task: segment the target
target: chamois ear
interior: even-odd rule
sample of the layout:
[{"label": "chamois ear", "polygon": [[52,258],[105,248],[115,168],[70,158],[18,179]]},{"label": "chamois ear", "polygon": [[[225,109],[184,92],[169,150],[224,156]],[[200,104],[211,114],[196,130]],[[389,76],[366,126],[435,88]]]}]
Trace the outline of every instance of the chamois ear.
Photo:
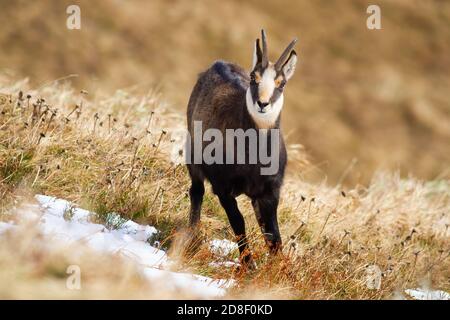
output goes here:
[{"label": "chamois ear", "polygon": [[258,62],[261,62],[262,58],[262,53],[259,42],[259,39],[256,39],[255,44],[253,55],[253,57],[252,70],[253,70]]},{"label": "chamois ear", "polygon": [[293,49],[290,53],[289,57],[282,67],[282,69],[283,73],[286,78],[286,80],[289,80],[293,75],[296,67],[297,61],[297,55],[295,51]]}]

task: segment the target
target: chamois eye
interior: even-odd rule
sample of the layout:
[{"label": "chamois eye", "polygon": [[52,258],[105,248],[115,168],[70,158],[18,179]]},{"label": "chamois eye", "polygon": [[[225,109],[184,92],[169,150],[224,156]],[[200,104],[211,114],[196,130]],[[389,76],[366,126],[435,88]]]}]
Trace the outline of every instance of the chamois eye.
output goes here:
[{"label": "chamois eye", "polygon": [[260,82],[261,78],[260,74],[258,72],[254,72],[250,74],[250,79],[252,84],[256,84]]},{"label": "chamois eye", "polygon": [[283,89],[284,89],[286,82],[287,81],[282,80],[278,82],[277,81],[276,86],[277,88],[282,90]]},{"label": "chamois eye", "polygon": [[286,82],[283,78],[279,77],[275,80],[275,86],[280,89],[283,89],[286,83]]}]

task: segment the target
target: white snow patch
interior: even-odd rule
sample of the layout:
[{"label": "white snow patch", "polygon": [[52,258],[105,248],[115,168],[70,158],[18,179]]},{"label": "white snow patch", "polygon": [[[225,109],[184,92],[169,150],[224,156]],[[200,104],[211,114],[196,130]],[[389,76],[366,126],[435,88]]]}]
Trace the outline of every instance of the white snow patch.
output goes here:
[{"label": "white snow patch", "polygon": [[207,297],[221,296],[225,294],[225,288],[230,287],[231,282],[228,280],[215,280],[208,277],[186,273],[178,273],[152,268],[144,268],[144,275],[149,279],[159,279],[165,280],[165,284],[168,289],[176,290],[180,289],[184,290],[188,290]]},{"label": "white snow patch", "polygon": [[209,263],[209,266],[216,268],[220,267],[231,268],[236,266],[240,266],[240,263],[236,261],[216,261]]},{"label": "white snow patch", "polygon": [[228,260],[230,256],[234,251],[238,250],[238,245],[234,242],[224,239],[214,239],[209,242],[209,248],[212,253],[219,259],[216,261],[209,263],[209,266],[217,268],[218,267],[233,268],[231,267],[240,266],[238,259],[236,259],[233,261]]},{"label": "white snow patch", "polygon": [[[80,242],[97,251],[107,253],[117,253],[135,263],[149,280],[162,279],[168,288],[187,290],[203,298],[217,297],[225,294],[225,289],[233,285],[233,280],[216,280],[203,276],[186,273],[180,273],[164,270],[165,266],[169,265],[168,257],[165,252],[150,245],[149,240],[158,232],[154,227],[141,225],[129,220],[124,220],[116,214],[111,214],[112,223],[115,228],[111,231],[103,225],[91,222],[97,214],[76,207],[68,201],[43,195],[36,195],[41,215],[35,215],[36,210],[32,210],[21,218],[28,220],[39,219],[38,228],[42,234],[57,240],[51,242],[63,247]],[[0,234],[17,227],[12,223],[0,222]]]},{"label": "white snow patch", "polygon": [[450,294],[444,291],[438,290],[433,290],[417,288],[415,289],[409,289],[405,290],[405,294],[406,293],[413,298],[417,300],[450,300]]},{"label": "white snow patch", "polygon": [[210,251],[214,254],[221,257],[225,257],[227,256],[234,251],[238,249],[238,245],[235,243],[231,241],[224,239],[222,240],[218,239],[214,239],[210,241]]},{"label": "white snow patch", "polygon": [[16,226],[11,223],[1,222],[0,220],[0,234],[1,234],[9,230],[15,229]]}]

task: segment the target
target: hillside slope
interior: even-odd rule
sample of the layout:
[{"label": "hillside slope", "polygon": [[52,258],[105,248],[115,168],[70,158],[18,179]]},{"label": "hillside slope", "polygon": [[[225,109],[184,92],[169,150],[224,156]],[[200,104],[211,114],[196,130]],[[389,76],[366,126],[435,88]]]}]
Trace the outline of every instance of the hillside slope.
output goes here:
[{"label": "hillside slope", "polygon": [[[207,190],[202,211],[202,226],[200,234],[193,239],[186,230],[189,203],[187,193],[189,181],[185,167],[172,161],[170,155],[178,147],[171,134],[184,124],[182,115],[167,106],[155,95],[137,95],[121,90],[108,95],[75,91],[67,82],[48,85],[36,90],[25,81],[16,82],[2,79],[0,85],[0,220],[17,221],[14,210],[37,193],[68,200],[98,214],[98,223],[106,224],[111,213],[116,213],[125,219],[156,227],[160,231],[155,240],[180,269],[216,279],[233,279],[237,284],[227,292],[227,297],[253,298],[348,299],[372,299],[391,298],[405,289],[421,287],[425,283],[434,288],[449,292],[450,252],[450,183],[446,179],[425,181],[411,177],[403,180],[397,173],[377,172],[367,186],[346,187],[306,183],[290,172],[283,188],[278,217],[284,244],[283,255],[269,258],[249,200],[241,196],[238,200],[246,221],[252,250],[259,268],[254,272],[244,273],[231,264],[237,256],[236,250],[230,252],[220,265],[208,244],[213,238],[234,240],[227,218],[215,197]],[[0,241],[0,269],[23,272],[20,279],[32,279],[36,281],[11,283],[0,281],[0,292],[9,292],[17,284],[19,290],[31,285],[29,290],[65,282],[66,261],[39,251],[28,245],[41,237],[31,231],[20,241],[12,240]],[[106,288],[121,278],[120,269],[108,276],[97,276],[95,267],[87,279],[89,287],[100,280]],[[132,285],[141,288],[138,279],[131,277]],[[372,285],[375,269],[379,285]],[[141,291],[132,296],[150,297]],[[95,295],[95,290],[79,294]],[[33,271],[35,265],[40,266],[37,273]],[[17,297],[24,291],[18,290]]]},{"label": "hillside slope", "polygon": [[[218,58],[237,62],[246,67],[250,66],[253,42],[262,26],[268,31],[270,56],[274,59],[293,36],[297,36],[300,65],[296,75],[287,87],[283,123],[290,142],[304,145],[315,166],[301,173],[307,178],[348,183],[360,182],[367,183],[378,168],[393,170],[400,169],[403,177],[410,173],[428,180],[448,173],[450,160],[450,101],[447,94],[450,83],[450,9],[450,2],[437,0],[423,1],[378,1],[382,11],[382,30],[372,32],[366,28],[366,8],[371,2],[367,0],[325,1],[200,1],[96,1],[75,1],[81,6],[82,30],[72,31],[65,28],[66,17],[65,8],[74,1],[45,0],[37,2],[1,0],[0,20],[4,22],[0,36],[0,70],[22,77],[30,76],[35,87],[57,78],[77,74],[72,79],[78,89],[94,90],[100,87],[107,90],[135,86],[142,92],[155,88],[163,93],[166,101],[179,110],[184,110],[197,74]],[[350,166],[350,174],[342,177]]]}]

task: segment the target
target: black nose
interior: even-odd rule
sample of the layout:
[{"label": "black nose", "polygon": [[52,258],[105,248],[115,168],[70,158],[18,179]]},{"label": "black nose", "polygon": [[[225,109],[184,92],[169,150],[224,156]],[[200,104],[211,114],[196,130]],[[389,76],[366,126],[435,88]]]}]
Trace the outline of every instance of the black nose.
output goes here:
[{"label": "black nose", "polygon": [[258,100],[257,103],[260,108],[263,109],[268,105],[270,104],[267,102],[264,103]]}]

